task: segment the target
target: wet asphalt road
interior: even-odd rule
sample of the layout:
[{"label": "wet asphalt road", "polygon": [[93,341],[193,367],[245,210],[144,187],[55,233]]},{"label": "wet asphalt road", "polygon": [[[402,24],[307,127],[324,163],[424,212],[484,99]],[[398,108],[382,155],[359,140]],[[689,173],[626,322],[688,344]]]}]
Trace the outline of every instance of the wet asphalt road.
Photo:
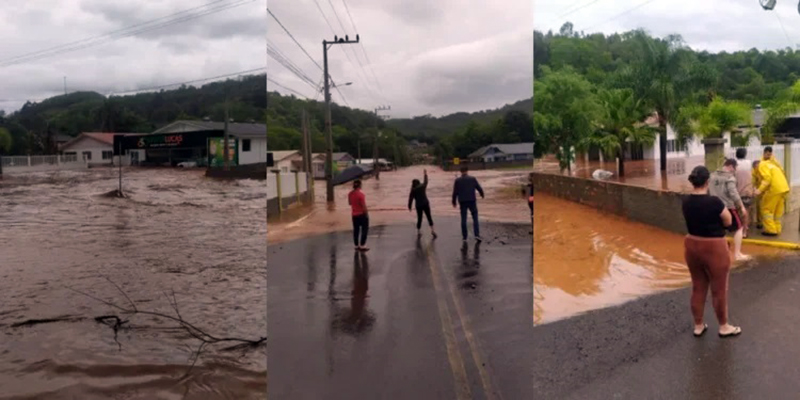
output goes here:
[{"label": "wet asphalt road", "polygon": [[268,246],[268,328],[271,346],[268,355],[269,382],[268,399],[373,399],[406,398],[444,399],[532,399],[531,372],[532,348],[532,251],[528,225],[482,224],[482,234],[487,241],[477,246],[473,240],[462,246],[458,219],[438,218],[439,238],[433,241],[425,228],[419,241],[413,224],[372,227],[368,243],[371,251],[362,256],[354,253],[351,232],[332,233]]},{"label": "wet asphalt road", "polygon": [[800,388],[800,362],[800,349],[795,332],[800,324],[800,271],[796,268],[800,258],[760,261],[748,269],[731,274],[730,315],[733,324],[742,326],[743,334],[738,338],[720,339],[717,335],[718,328],[711,306],[707,304],[705,319],[709,329],[703,338],[693,338],[688,288],[651,296],[616,307],[595,311],[569,319],[534,327],[534,390],[536,399],[747,399],[765,398],[786,399],[795,397]]}]

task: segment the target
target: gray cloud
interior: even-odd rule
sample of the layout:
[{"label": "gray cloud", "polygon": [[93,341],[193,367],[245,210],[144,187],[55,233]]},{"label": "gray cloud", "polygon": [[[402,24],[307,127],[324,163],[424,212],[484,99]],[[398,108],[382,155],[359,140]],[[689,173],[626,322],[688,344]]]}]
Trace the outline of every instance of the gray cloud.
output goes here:
[{"label": "gray cloud", "polygon": [[[601,1],[565,17],[558,18],[572,8],[555,1],[536,0],[534,6],[534,28],[545,32],[551,28],[555,33],[565,21],[571,21],[578,31],[611,33],[643,28],[659,38],[674,33],[681,34],[689,46],[695,49],[713,51],[734,51],[755,48],[762,50],[776,49],[789,47],[794,48],[800,43],[800,19],[796,1],[779,0],[774,11],[764,11],[756,0],[709,0],[701,2],[690,0],[655,1],[633,11],[642,2],[635,0],[621,0],[613,2]],[[575,7],[586,2],[575,2]],[[628,14],[620,15],[631,9]]]},{"label": "gray cloud", "polygon": [[[370,110],[382,104],[391,104],[393,118],[427,114],[440,115],[454,112],[492,109],[530,96],[532,84],[532,41],[530,0],[517,0],[502,2],[416,1],[384,0],[346,0],[361,37],[362,45],[335,46],[329,53],[329,65],[332,78],[339,83],[353,81],[353,85],[339,88],[350,106]],[[342,0],[331,0],[345,28],[341,28],[329,2],[317,0],[333,29],[329,27],[314,0],[270,0],[269,7],[318,64],[322,64],[322,40],[355,33]],[[272,44],[289,58],[315,82],[321,82],[322,72],[270,17],[267,36]],[[281,65],[269,58],[267,71],[271,78],[313,99],[316,89],[298,78]],[[338,103],[345,103],[335,91],[332,99]],[[268,84],[269,88],[286,94],[290,92]],[[370,64],[361,46],[366,50]]]},{"label": "gray cloud", "polygon": [[[211,77],[265,66],[264,29],[266,18],[266,0],[258,0],[235,8],[175,25],[166,29],[121,39],[90,47],[16,65],[0,66],[0,108],[10,112],[20,107],[27,100],[39,100],[63,93],[63,77],[67,76],[68,91],[93,90],[104,94],[121,92]],[[168,6],[159,2],[110,2],[94,0],[66,0],[55,2],[44,0],[33,0],[26,2],[15,2],[0,9],[0,35],[10,40],[0,41],[0,62],[22,55],[100,35],[208,2],[188,0],[170,1]]]}]

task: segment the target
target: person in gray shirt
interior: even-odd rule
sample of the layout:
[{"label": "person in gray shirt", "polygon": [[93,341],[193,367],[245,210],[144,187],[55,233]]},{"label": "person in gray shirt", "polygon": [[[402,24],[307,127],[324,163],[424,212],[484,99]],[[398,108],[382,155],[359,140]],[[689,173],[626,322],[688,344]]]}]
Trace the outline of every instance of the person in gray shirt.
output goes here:
[{"label": "person in gray shirt", "polygon": [[721,169],[714,172],[711,177],[709,187],[709,194],[720,198],[733,217],[729,230],[734,233],[734,255],[737,261],[744,261],[751,257],[741,254],[741,248],[743,237],[743,219],[741,216],[747,217],[747,211],[745,206],[739,193],[736,177],[737,161],[734,159],[726,159]]},{"label": "person in gray shirt", "polygon": [[458,203],[460,206],[462,237],[465,242],[468,238],[467,223],[467,210],[471,213],[473,224],[475,239],[479,242],[483,241],[480,236],[478,214],[477,204],[475,192],[477,191],[483,199],[485,193],[475,177],[468,175],[468,167],[462,166],[460,170],[462,175],[455,180],[452,197],[452,204],[455,209]]}]

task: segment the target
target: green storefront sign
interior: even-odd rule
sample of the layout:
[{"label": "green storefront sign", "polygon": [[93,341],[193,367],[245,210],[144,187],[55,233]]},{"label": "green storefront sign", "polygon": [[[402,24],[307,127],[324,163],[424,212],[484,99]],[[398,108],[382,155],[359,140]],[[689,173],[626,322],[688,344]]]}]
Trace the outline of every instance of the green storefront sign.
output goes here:
[{"label": "green storefront sign", "polygon": [[[222,167],[225,165],[224,152],[224,138],[208,138],[209,165],[212,167]],[[230,165],[234,166],[238,165],[238,157],[237,140],[233,138],[229,138],[229,155]]]}]

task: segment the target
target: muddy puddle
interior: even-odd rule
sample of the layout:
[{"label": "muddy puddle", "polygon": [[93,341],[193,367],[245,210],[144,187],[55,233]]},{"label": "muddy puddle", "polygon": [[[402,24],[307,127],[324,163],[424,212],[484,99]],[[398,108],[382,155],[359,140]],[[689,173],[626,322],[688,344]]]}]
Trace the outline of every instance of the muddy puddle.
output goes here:
[{"label": "muddy puddle", "polygon": [[[46,173],[6,177],[0,184],[0,294],[0,329],[4,334],[0,352],[0,398],[29,399],[178,399],[263,399],[266,392],[266,345],[235,347],[239,342],[227,341],[204,346],[193,368],[189,369],[201,343],[174,321],[144,314],[128,315],[103,301],[129,308],[130,301],[140,310],[176,315],[217,339],[231,337],[255,341],[266,335],[265,203],[266,191],[263,181],[218,182],[205,178],[200,170],[124,170],[124,198],[107,195],[118,188],[117,170],[99,169],[81,172]],[[118,326],[116,338],[111,318],[96,322],[95,318],[113,314],[129,322]]]},{"label": "muddy puddle", "polygon": [[[429,178],[427,194],[431,203],[434,224],[437,216],[459,216],[459,210],[453,208],[451,201],[453,182],[459,172],[448,172],[436,167],[416,166],[389,172],[382,172],[378,181],[373,178],[364,180],[363,187],[370,213],[370,225],[374,226],[401,223],[416,224],[416,211],[408,211],[408,196],[413,178],[423,181],[423,172],[427,167]],[[325,180],[316,180],[315,185],[316,202],[312,205],[295,207],[285,211],[282,215],[269,217],[268,239],[271,244],[323,233],[353,229],[346,195],[353,187],[349,184],[335,187],[335,204],[329,206],[326,201]],[[520,192],[521,186],[527,182],[529,171],[517,169],[513,170],[472,171],[469,173],[478,179],[485,192],[486,198],[478,200],[480,219],[499,222],[524,223],[531,221],[526,199]]]},{"label": "muddy puddle", "polygon": [[[683,260],[683,237],[678,235],[612,215],[600,213],[596,209],[541,194],[536,197],[534,224],[534,324],[541,324],[572,316],[582,312],[619,304],[641,296],[688,285],[690,277]],[[743,252],[756,256],[755,264],[761,259],[780,256],[781,252],[768,247],[744,245]]]}]

